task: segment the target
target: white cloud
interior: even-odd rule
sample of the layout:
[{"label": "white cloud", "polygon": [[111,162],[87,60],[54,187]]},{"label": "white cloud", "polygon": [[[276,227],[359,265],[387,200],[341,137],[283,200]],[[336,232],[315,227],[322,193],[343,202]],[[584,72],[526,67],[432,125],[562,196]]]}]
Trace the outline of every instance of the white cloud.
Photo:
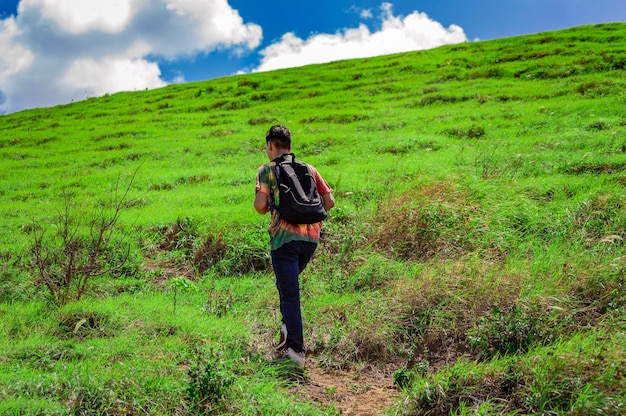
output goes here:
[{"label": "white cloud", "polygon": [[360,16],[360,17],[364,19],[368,19],[373,18],[373,14],[371,10],[372,9],[365,9],[361,11]]},{"label": "white cloud", "polygon": [[375,56],[414,50],[427,49],[447,44],[456,43],[467,41],[464,30],[455,24],[445,28],[439,23],[429,18],[426,14],[415,11],[406,17],[393,16],[391,3],[384,3],[381,7],[383,13],[381,30],[372,33],[366,25],[362,24],[357,28],[349,29],[333,34],[318,34],[304,40],[291,33],[286,33],[280,41],[269,46],[260,52],[263,57],[259,66],[253,71],[264,71],[310,64],[328,62],[344,59]]},{"label": "white cloud", "polygon": [[353,12],[359,15],[361,19],[370,19],[374,17],[373,12],[372,14],[372,9],[364,9],[359,7],[355,5],[352,5],[348,10],[349,12]]},{"label": "white cloud", "polygon": [[14,19],[9,18],[0,22],[0,85],[2,85],[9,76],[29,67],[33,60],[33,54],[24,46],[14,41],[15,37],[19,35],[20,31]]},{"label": "white cloud", "polygon": [[112,33],[117,33],[123,30],[131,17],[131,7],[135,2],[131,0],[108,0],[104,1],[98,0],[23,0],[19,7],[23,10],[27,8],[39,9],[45,18],[55,22],[66,31],[73,34],[78,34],[93,30],[99,30]]},{"label": "white cloud", "polygon": [[79,59],[73,62],[64,75],[62,82],[68,88],[88,91],[93,95],[97,96],[116,91],[122,91],[157,88],[166,85],[160,78],[160,71],[158,65],[140,58],[130,59],[122,57],[118,58],[107,57],[100,60],[88,59]]},{"label": "white cloud", "polygon": [[17,15],[0,21],[0,101],[0,113],[35,107],[48,106],[108,93],[157,87],[165,85],[155,58],[168,59],[187,58],[221,48],[230,48],[236,51],[255,49],[261,41],[262,31],[258,25],[244,22],[238,12],[230,7],[227,0],[21,0]]},{"label": "white cloud", "polygon": [[252,49],[259,45],[262,34],[261,28],[256,25],[245,25],[238,12],[230,7],[226,0],[164,0],[168,10],[173,10],[179,16],[196,22],[197,32],[197,47],[202,48],[218,42],[228,45],[243,44]]},{"label": "white cloud", "polygon": [[186,82],[184,75],[178,71],[177,72],[177,73],[173,79],[171,81],[172,84],[182,84]]}]

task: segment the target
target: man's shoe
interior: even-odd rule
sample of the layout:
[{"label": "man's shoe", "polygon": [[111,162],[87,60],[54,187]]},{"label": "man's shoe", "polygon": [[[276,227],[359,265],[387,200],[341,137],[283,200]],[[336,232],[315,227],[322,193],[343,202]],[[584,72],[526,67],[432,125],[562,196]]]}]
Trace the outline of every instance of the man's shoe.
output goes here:
[{"label": "man's shoe", "polygon": [[293,361],[300,368],[304,368],[305,364],[305,356],[304,352],[297,352],[292,349],[293,348],[288,348],[286,353],[282,357],[287,358]]},{"label": "man's shoe", "polygon": [[282,324],[280,328],[280,335],[278,343],[274,348],[278,351],[284,350],[286,348],[287,336],[287,332],[286,325]]}]

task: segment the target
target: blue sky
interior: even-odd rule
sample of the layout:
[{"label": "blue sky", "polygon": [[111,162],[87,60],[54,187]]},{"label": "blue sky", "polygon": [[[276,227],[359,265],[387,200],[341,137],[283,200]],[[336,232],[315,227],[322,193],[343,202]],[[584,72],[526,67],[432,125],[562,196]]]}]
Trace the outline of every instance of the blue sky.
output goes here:
[{"label": "blue sky", "polygon": [[236,74],[352,58],[431,48],[446,44],[506,37],[562,29],[585,24],[626,21],[625,0],[478,0],[368,1],[318,0],[312,3],[281,0],[263,2],[247,0],[0,0],[0,114],[36,107],[45,107],[109,93],[156,88],[172,83],[198,81]]}]

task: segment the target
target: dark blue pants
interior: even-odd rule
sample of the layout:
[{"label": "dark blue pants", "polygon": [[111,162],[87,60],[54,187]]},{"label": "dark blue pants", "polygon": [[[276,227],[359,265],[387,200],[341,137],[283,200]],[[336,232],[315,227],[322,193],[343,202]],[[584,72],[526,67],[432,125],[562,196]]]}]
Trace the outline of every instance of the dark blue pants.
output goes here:
[{"label": "dark blue pants", "polygon": [[277,249],[271,251],[272,266],[276,277],[276,283],[279,294],[280,304],[280,308],[283,322],[286,326],[288,335],[286,345],[297,352],[304,352],[303,328],[300,301],[299,274],[303,271],[313,255],[317,247],[317,243],[302,241],[292,241],[283,245]]}]

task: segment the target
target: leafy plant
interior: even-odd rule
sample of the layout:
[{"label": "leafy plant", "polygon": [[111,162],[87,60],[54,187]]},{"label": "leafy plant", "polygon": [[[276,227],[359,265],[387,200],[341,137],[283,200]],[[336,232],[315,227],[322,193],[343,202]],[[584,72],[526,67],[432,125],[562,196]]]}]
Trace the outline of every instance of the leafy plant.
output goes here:
[{"label": "leafy plant", "polygon": [[189,378],[186,392],[192,414],[205,414],[220,411],[224,406],[224,402],[229,393],[230,388],[234,382],[234,377],[222,369],[222,365],[218,356],[213,352],[207,353],[195,346],[193,361],[189,364],[188,374]]},{"label": "leafy plant", "polygon": [[411,368],[403,367],[397,370],[393,373],[394,384],[398,385],[402,389],[409,387],[415,380],[419,376],[423,377],[427,375],[429,367],[429,361],[421,361]]},{"label": "leafy plant", "polygon": [[193,282],[186,278],[182,277],[175,277],[170,280],[170,286],[172,287],[173,295],[173,313],[176,313],[176,309],[178,296],[179,291],[197,291],[197,286]]}]

